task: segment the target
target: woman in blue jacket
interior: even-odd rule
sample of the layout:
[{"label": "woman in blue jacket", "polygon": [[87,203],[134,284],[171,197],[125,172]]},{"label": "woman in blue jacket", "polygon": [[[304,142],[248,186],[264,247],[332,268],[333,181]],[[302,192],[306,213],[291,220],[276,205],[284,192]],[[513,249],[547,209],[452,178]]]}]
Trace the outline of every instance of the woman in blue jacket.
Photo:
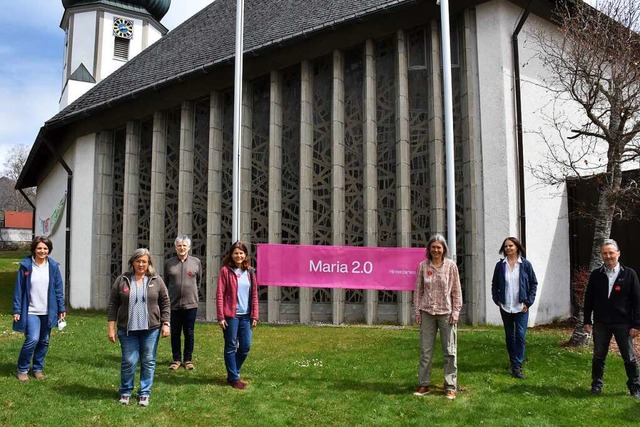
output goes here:
[{"label": "woman in blue jacket", "polygon": [[50,329],[56,325],[59,320],[63,320],[66,315],[63,292],[63,283],[58,263],[49,256],[53,248],[52,242],[46,237],[36,236],[31,244],[30,250],[31,256],[24,258],[20,263],[15,284],[13,300],[13,330],[25,333],[25,340],[18,359],[17,370],[17,377],[22,383],[29,380],[28,374],[30,367],[34,378],[39,379],[44,379],[44,361],[49,345]]},{"label": "woman in blue jacket", "polygon": [[513,377],[523,379],[522,366],[525,355],[525,341],[529,315],[529,309],[534,302],[538,283],[532,265],[525,257],[525,249],[518,239],[514,237],[506,237],[499,251],[504,257],[495,266],[492,282],[492,297],[495,304],[499,306],[505,330],[506,345],[510,361],[510,367]]}]

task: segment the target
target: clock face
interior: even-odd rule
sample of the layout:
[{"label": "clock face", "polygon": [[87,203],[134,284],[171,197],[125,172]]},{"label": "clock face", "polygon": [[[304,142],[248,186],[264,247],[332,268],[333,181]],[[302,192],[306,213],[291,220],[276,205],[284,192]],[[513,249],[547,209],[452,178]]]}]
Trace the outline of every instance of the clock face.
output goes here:
[{"label": "clock face", "polygon": [[122,38],[131,39],[133,36],[133,21],[123,18],[114,18],[113,28],[113,32],[114,36]]}]

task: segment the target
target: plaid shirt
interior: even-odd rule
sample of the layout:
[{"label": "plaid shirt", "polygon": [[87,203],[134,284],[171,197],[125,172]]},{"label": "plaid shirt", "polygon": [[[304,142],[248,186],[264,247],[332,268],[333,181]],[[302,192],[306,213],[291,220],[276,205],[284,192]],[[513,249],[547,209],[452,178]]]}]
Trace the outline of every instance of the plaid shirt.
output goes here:
[{"label": "plaid shirt", "polygon": [[451,314],[457,320],[462,307],[462,293],[458,270],[455,262],[448,258],[445,258],[442,266],[438,268],[433,266],[429,260],[421,261],[418,267],[417,275],[414,294],[414,308],[416,316],[420,316],[421,310],[433,315]]}]

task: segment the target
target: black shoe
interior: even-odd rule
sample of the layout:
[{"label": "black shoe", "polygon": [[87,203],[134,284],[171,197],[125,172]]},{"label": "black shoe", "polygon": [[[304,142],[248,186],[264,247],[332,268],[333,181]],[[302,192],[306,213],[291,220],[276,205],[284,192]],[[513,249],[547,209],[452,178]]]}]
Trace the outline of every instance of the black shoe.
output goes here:
[{"label": "black shoe", "polygon": [[600,395],[602,393],[602,389],[601,387],[593,386],[590,391],[591,395]]},{"label": "black shoe", "polygon": [[637,400],[640,400],[640,388],[636,388],[631,390],[630,389],[630,393],[631,397]]},{"label": "black shoe", "polygon": [[515,378],[519,379],[523,379],[525,378],[522,372],[521,368],[514,368],[512,371],[512,376]]}]

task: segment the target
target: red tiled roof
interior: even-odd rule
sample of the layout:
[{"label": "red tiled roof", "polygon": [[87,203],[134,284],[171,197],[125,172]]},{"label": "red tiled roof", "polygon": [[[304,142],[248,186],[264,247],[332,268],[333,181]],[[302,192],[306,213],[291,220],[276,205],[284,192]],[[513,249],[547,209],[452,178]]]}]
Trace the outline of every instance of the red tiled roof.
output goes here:
[{"label": "red tiled roof", "polygon": [[33,212],[23,212],[9,211],[5,211],[5,228],[31,229],[33,224]]}]

